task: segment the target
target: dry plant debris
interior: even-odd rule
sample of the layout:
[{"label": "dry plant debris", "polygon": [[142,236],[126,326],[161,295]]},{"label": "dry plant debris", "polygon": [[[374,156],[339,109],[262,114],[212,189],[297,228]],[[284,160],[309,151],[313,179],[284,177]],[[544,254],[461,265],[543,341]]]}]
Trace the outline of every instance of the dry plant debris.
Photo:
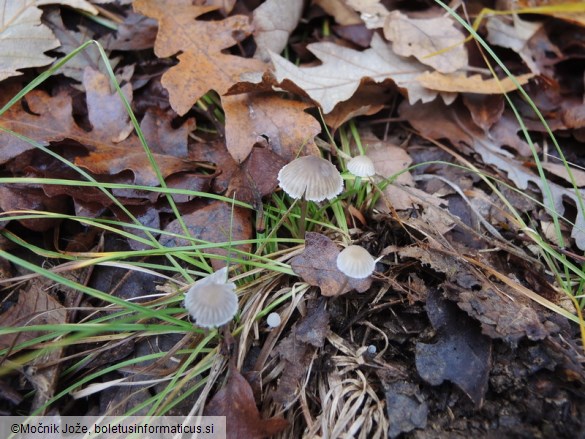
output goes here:
[{"label": "dry plant debris", "polygon": [[[179,415],[194,412],[228,416],[228,436],[250,438],[270,437],[579,437],[585,435],[585,361],[576,306],[583,308],[585,229],[585,86],[582,62],[585,52],[585,6],[579,1],[495,2],[481,0],[450,3],[462,17],[469,19],[502,63],[498,65],[460,22],[434,1],[393,2],[373,0],[251,1],[133,0],[0,0],[0,387],[0,414],[79,413],[122,414],[138,405]],[[196,327],[187,315],[213,327],[182,295],[211,268],[225,275],[230,266],[230,317],[222,319],[221,339]],[[367,278],[347,278],[336,266],[340,250],[351,241],[381,259],[368,261]],[[296,180],[316,161],[334,177],[329,193],[313,196],[304,184],[289,191],[283,177]],[[109,59],[108,65],[93,43],[56,70],[51,66],[89,40],[100,41]],[[314,215],[303,246],[294,233],[307,214]],[[366,182],[353,179],[358,161],[367,160]],[[300,196],[316,203],[289,207]],[[194,348],[205,353],[185,362]]]}]

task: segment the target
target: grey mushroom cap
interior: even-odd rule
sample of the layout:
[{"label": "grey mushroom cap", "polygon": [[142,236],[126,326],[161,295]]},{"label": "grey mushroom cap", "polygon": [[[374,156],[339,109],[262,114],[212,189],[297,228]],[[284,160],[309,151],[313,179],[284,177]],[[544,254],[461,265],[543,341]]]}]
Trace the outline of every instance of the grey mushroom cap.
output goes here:
[{"label": "grey mushroom cap", "polygon": [[337,268],[348,277],[352,278],[361,279],[369,277],[374,272],[376,263],[375,259],[363,247],[356,245],[351,245],[340,252],[336,260]]},{"label": "grey mushroom cap", "polygon": [[347,169],[354,175],[358,177],[366,178],[375,175],[375,167],[373,162],[370,157],[363,155],[359,155],[349,160],[347,164]]},{"label": "grey mushroom cap", "polygon": [[227,266],[216,272],[194,283],[186,293],[184,303],[187,310],[198,326],[209,328],[222,326],[232,320],[238,310],[238,299],[235,292],[236,286],[233,282],[227,282]]},{"label": "grey mushroom cap", "polygon": [[279,186],[292,198],[299,199],[303,197],[308,200],[318,202],[328,199],[333,199],[343,191],[343,179],[335,166],[330,162],[322,158],[314,156],[304,156],[296,159],[286,165],[279,171],[278,176]]}]

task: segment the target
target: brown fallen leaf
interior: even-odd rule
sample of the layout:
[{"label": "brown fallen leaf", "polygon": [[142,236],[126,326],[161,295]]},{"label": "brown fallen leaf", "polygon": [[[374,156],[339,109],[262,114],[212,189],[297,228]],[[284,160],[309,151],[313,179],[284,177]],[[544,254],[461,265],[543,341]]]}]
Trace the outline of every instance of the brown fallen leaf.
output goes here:
[{"label": "brown fallen leaf", "polygon": [[[230,243],[230,237],[232,241],[246,240],[251,239],[253,235],[250,210],[234,207],[232,220],[232,206],[227,203],[216,201],[192,213],[183,215],[183,219],[190,233],[193,238],[211,243]],[[163,234],[159,240],[161,244],[167,247],[178,247],[196,244],[183,238]],[[176,234],[185,235],[177,219],[166,225],[164,230]],[[228,253],[226,248],[211,248],[203,251],[207,253],[220,255],[225,259]],[[212,259],[211,263],[215,271],[226,266],[226,260]],[[246,252],[251,251],[251,243],[234,247]]]},{"label": "brown fallen leaf", "polygon": [[295,399],[302,380],[306,375],[316,349],[324,346],[329,330],[330,315],[325,306],[325,301],[313,300],[308,303],[308,308],[306,316],[294,326],[289,335],[276,346],[275,351],[283,368],[283,372],[279,379],[278,386],[273,395],[274,400],[278,403],[285,405],[289,404]]},{"label": "brown fallen leaf", "polygon": [[247,17],[240,15],[232,16],[220,21],[202,21],[196,19],[201,15],[215,10],[218,6],[194,6],[190,0],[177,0],[171,3],[162,3],[157,0],[137,0],[133,4],[136,11],[157,20],[160,26],[155,44],[155,53],[160,59],[178,55],[179,64],[170,68],[162,77],[162,84],[168,90],[171,107],[180,115],[185,114],[199,98],[210,90],[215,90],[222,96],[232,85],[240,80],[240,74],[265,71],[266,65],[257,59],[248,59],[222,52],[248,36],[253,30]]},{"label": "brown fallen leaf", "polygon": [[227,420],[227,438],[256,439],[266,438],[281,432],[288,426],[288,422],[284,419],[276,417],[263,419],[258,411],[251,386],[235,367],[230,364],[229,375],[226,385],[216,393],[206,406],[204,410],[204,416],[225,416]]},{"label": "brown fallen leaf", "polygon": [[[50,281],[39,278],[28,282],[18,293],[18,301],[7,308],[0,316],[0,321],[3,327],[9,328],[14,327],[25,327],[31,325],[60,324],[66,323],[67,317],[67,311],[60,303],[47,293],[47,287],[50,286]],[[20,333],[3,334],[0,338],[0,349],[12,348],[15,343],[19,344],[38,337],[44,333],[41,331],[24,331]]]},{"label": "brown fallen leaf", "polygon": [[[437,72],[426,72],[421,75],[417,76],[416,80],[422,85],[430,89],[445,92],[462,92],[484,94],[500,94],[516,90],[517,88],[513,81],[508,77],[501,79],[492,78],[488,79],[483,79],[480,74],[469,76],[460,73],[448,75]],[[531,74],[520,75],[515,78],[520,85],[525,85],[535,75]]]},{"label": "brown fallen leaf", "polygon": [[317,150],[313,139],[321,130],[318,121],[303,110],[308,108],[307,104],[292,100],[286,100],[272,93],[251,93],[224,97],[222,101],[226,115],[226,139],[227,149],[235,160],[240,163],[247,158],[255,144],[265,139],[272,150],[288,162],[296,158],[301,150],[311,154]]},{"label": "brown fallen leaf", "polygon": [[[41,190],[34,188],[26,188],[10,186],[0,186],[0,210],[4,212],[20,210],[39,211],[44,211],[58,213],[63,213],[67,212],[67,201],[65,197],[59,196],[48,196]],[[30,230],[43,232],[53,228],[62,221],[54,218],[35,218],[31,219],[22,219],[17,222]]]},{"label": "brown fallen leaf", "polygon": [[[334,296],[344,294],[354,289],[360,292],[365,292],[370,286],[372,282],[372,278],[356,279],[347,277],[337,269],[336,260],[340,251],[335,243],[327,237],[321,234],[308,232],[305,238],[305,250],[299,255],[291,259],[291,266],[295,274],[299,275],[303,280],[311,285],[320,287],[322,296]],[[343,285],[343,290],[339,292]]]},{"label": "brown fallen leaf", "polygon": [[[393,49],[396,54],[406,57],[414,56],[422,63],[430,66],[442,73],[451,73],[468,66],[468,58],[466,46],[462,44],[466,36],[456,28],[454,19],[449,16],[442,16],[428,19],[410,18],[399,11],[393,11],[386,18],[384,25],[384,36],[393,43]],[[444,53],[434,54],[444,49]]]}]

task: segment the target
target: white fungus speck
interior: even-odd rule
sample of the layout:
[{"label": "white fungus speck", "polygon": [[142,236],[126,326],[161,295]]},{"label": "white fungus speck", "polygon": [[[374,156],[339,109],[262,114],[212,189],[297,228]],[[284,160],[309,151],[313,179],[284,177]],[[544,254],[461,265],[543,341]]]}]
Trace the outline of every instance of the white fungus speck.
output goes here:
[{"label": "white fungus speck", "polygon": [[266,322],[268,326],[272,328],[275,328],[281,325],[281,319],[279,314],[275,312],[268,314]]}]

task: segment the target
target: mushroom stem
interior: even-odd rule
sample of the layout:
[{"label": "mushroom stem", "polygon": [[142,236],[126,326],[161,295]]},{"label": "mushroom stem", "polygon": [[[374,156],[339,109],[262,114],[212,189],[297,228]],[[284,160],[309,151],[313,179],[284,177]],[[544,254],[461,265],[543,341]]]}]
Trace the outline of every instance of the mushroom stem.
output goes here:
[{"label": "mushroom stem", "polygon": [[303,240],[305,236],[306,224],[307,202],[306,197],[302,196],[304,197],[301,199],[301,210],[299,236]]}]

